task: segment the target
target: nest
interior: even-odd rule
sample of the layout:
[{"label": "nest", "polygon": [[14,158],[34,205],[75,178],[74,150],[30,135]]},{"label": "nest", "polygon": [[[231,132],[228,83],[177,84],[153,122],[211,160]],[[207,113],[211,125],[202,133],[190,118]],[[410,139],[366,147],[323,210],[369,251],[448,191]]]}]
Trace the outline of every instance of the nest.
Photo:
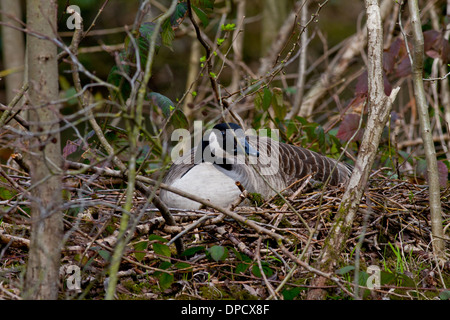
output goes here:
[{"label": "nest", "polygon": [[[147,198],[137,191],[127,235],[127,246],[120,266],[117,294],[120,299],[230,299],[305,298],[307,290],[311,289],[312,269],[333,226],[333,220],[345,190],[339,187],[308,188],[303,185],[297,191],[283,199],[278,196],[258,206],[237,206],[233,211],[245,219],[239,222],[220,212],[207,208],[196,210],[170,210],[176,225],[168,225],[157,209],[150,205]],[[449,284],[449,267],[436,264],[432,254],[430,216],[428,194],[426,186],[379,177],[371,179],[365,192],[344,251],[336,262],[337,275],[324,288],[332,297],[352,298],[354,287],[352,277],[357,268],[363,274],[370,265],[379,266],[384,272],[396,275],[394,281],[387,281],[377,290],[363,290],[364,298],[421,297],[437,298]],[[70,290],[64,282],[65,278],[62,271],[61,296],[66,298],[81,297],[103,299],[109,261],[118,238],[124,193],[117,185],[120,181],[100,177],[93,181],[89,175],[80,175],[66,180],[71,197],[65,204],[65,242],[61,264],[66,267],[74,264],[82,270],[81,286],[76,290]],[[0,231],[2,250],[1,278],[3,282],[1,294],[6,299],[20,296],[19,276],[26,259],[29,243],[29,225],[20,208],[23,203],[15,203],[16,208],[4,216]],[[251,221],[256,225],[288,240],[282,249],[269,233],[262,234],[244,222]],[[442,193],[443,218],[448,228],[450,216],[449,188]],[[294,262],[301,259],[302,265]]]}]

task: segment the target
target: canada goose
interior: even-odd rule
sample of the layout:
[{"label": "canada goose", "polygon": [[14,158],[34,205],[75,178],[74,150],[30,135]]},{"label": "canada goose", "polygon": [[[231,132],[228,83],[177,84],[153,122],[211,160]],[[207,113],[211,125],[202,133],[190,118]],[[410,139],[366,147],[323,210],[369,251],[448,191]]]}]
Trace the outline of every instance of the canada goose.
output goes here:
[{"label": "canada goose", "polygon": [[[299,147],[275,141],[267,137],[247,136],[239,125],[232,123],[222,123],[215,126],[212,131],[206,134],[201,144],[193,149],[187,154],[174,161],[163,181],[164,183],[184,191],[201,197],[223,207],[229,206],[242,193],[236,184],[238,180],[247,191],[254,193],[258,193],[267,198],[275,194],[275,190],[281,191],[307,175],[311,175],[313,180],[324,182],[330,177],[329,184],[336,185],[346,183],[351,175],[352,167],[315,152]],[[171,208],[198,209],[202,204],[162,189],[160,195],[163,202]]]}]

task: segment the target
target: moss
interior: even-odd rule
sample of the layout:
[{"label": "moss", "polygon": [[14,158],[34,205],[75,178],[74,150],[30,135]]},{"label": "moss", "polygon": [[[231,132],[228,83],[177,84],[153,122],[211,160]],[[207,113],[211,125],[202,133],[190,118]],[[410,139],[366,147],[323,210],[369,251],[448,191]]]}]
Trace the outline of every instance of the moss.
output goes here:
[{"label": "moss", "polygon": [[259,298],[251,294],[240,286],[235,285],[231,285],[229,288],[230,290],[230,294],[232,299],[239,300],[255,300],[259,299]]},{"label": "moss", "polygon": [[265,200],[262,196],[261,194],[257,193],[249,193],[249,198],[252,204],[258,207],[262,206],[264,204]]},{"label": "moss", "polygon": [[211,300],[223,299],[224,297],[224,292],[215,286],[206,285],[199,288],[199,290],[200,296],[206,299]]},{"label": "moss", "polygon": [[147,292],[150,287],[150,284],[146,281],[135,281],[131,278],[128,278],[121,281],[121,285],[125,288],[132,293],[139,295],[144,293]]}]

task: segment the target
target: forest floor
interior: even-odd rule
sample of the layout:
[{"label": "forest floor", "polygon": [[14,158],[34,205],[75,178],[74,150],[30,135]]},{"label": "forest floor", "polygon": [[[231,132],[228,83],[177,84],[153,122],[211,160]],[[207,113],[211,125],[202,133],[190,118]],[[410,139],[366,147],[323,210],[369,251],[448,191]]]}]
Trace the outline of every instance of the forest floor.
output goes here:
[{"label": "forest floor", "polygon": [[[117,299],[175,299],[179,300],[226,299],[236,300],[255,299],[305,299],[315,274],[297,265],[281,250],[273,238],[259,234],[248,226],[209,209],[172,211],[177,226],[168,226],[155,208],[147,207],[135,224],[120,266],[116,295]],[[430,218],[426,186],[404,181],[393,180],[379,175],[372,178],[364,196],[345,251],[336,262],[336,274],[324,288],[329,299],[449,299],[450,274],[449,251],[447,242],[446,263],[437,263],[432,253]],[[67,195],[68,210],[64,213],[65,243],[61,259],[60,299],[103,299],[108,282],[109,260],[117,238],[120,221],[120,207],[124,190],[106,179],[98,179],[91,193]],[[234,211],[263,227],[288,239],[287,249],[306,264],[321,269],[315,263],[331,227],[344,190],[337,187],[303,189],[300,194],[289,198],[290,207],[277,197],[256,206],[239,206]],[[3,217],[0,223],[0,299],[20,299],[29,246],[29,225],[24,204],[18,203],[17,210]],[[450,189],[442,191],[443,221],[448,236],[450,219]],[[147,200],[136,193],[134,208],[144,208]],[[181,233],[182,249],[175,246],[173,238]],[[70,183],[84,182],[89,177],[76,177]],[[376,286],[369,291],[369,281]],[[357,298],[355,285],[360,285]]]}]

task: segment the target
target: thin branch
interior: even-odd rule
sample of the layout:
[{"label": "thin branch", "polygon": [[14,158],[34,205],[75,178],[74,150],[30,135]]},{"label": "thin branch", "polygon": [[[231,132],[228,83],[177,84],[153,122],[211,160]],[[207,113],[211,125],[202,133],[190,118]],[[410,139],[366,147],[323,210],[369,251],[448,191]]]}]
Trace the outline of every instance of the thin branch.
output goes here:
[{"label": "thin branch", "polygon": [[432,232],[433,240],[432,238],[433,251],[439,260],[445,261],[445,244],[443,240],[442,210],[440,199],[440,186],[435,147],[433,142],[431,126],[423,83],[424,44],[424,39],[417,0],[409,0],[408,3],[410,14],[413,38],[413,53],[412,70],[414,90],[414,94],[419,113],[419,120],[424,146],[427,165],[427,172],[429,188],[429,195],[431,218]]}]

